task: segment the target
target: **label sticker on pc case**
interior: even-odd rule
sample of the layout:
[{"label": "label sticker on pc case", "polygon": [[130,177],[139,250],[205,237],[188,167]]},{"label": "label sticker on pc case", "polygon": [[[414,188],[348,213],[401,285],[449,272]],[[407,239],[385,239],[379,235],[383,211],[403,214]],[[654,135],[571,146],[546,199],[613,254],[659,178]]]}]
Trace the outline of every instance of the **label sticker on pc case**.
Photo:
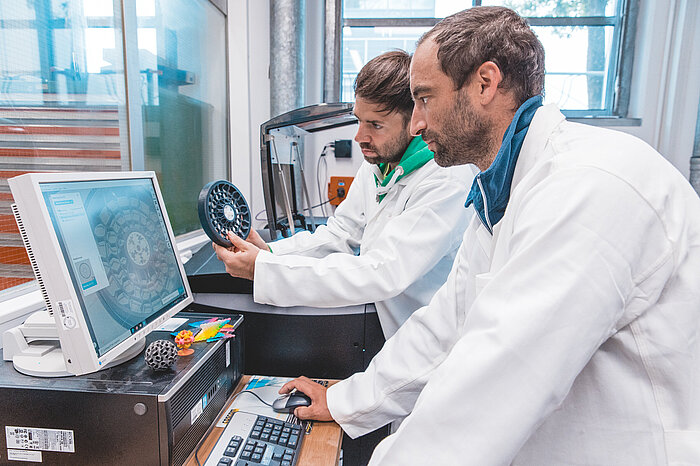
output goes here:
[{"label": "label sticker on pc case", "polygon": [[191,424],[194,424],[195,422],[202,413],[204,408],[202,399],[201,399],[196,402],[194,407],[191,410]]},{"label": "label sticker on pc case", "polygon": [[6,444],[8,449],[33,450],[38,450],[75,453],[74,432],[71,430],[46,429],[26,427],[6,426]]},{"label": "label sticker on pc case", "polygon": [[39,462],[39,463],[43,462],[42,455],[41,451],[18,450],[8,449],[7,460],[12,461]]},{"label": "label sticker on pc case", "polygon": [[71,301],[67,300],[62,301],[58,301],[57,306],[60,317],[60,319],[63,330],[70,330],[74,329],[78,327],[78,323],[73,306]]}]

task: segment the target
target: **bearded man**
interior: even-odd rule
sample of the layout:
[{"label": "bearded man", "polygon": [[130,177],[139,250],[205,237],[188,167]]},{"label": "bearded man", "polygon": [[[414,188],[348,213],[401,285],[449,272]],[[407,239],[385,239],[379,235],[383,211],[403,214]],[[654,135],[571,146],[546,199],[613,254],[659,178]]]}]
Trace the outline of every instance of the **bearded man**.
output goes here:
[{"label": "bearded man", "polygon": [[543,105],[544,49],[527,22],[513,11],[503,7],[475,7],[444,19],[421,39],[412,60],[411,85],[415,106],[410,130],[425,139],[440,165],[473,163],[480,168],[466,202],[478,212],[467,230],[448,280],[427,307],[417,310],[374,358],[367,369],[327,389],[302,377],[282,386],[281,393],[296,388],[311,397],[312,405],[295,409],[297,417],[337,421],[351,438],[402,418],[400,427],[376,447],[369,465],[598,465],[643,466],[700,464],[700,290],[697,279],[700,268],[700,199],[682,174],[649,145],[631,135],[567,121],[554,104]]}]

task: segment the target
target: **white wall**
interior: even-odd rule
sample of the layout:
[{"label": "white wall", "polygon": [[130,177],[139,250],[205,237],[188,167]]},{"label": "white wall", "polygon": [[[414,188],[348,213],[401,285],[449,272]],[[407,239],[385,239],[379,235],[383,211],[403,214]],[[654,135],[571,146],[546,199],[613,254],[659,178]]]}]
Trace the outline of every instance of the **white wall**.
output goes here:
[{"label": "white wall", "polygon": [[[320,154],[327,143],[342,139],[353,139],[357,131],[357,125],[353,124],[316,132],[307,135],[304,142],[305,174],[312,206],[319,204],[328,200],[328,180],[333,176],[353,177],[364,159],[358,144],[353,142],[351,158],[335,158],[333,150],[329,150],[325,159],[327,169],[320,168],[321,173],[327,175],[322,183],[317,183],[317,168]],[[332,215],[335,207],[327,203],[324,208],[327,215]],[[321,216],[321,211],[318,207],[313,214]],[[319,189],[321,193],[319,199]]]},{"label": "white wall", "polygon": [[260,165],[260,125],[270,119],[269,41],[269,2],[257,0],[229,0],[228,7],[230,105],[231,141],[231,163],[232,183],[238,187],[246,198],[254,215],[264,209]]}]

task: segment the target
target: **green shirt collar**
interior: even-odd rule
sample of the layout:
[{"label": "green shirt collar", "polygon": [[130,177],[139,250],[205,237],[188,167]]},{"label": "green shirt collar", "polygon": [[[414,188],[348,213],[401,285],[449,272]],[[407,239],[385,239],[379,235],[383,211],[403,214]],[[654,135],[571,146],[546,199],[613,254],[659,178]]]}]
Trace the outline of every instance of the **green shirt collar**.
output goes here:
[{"label": "green shirt collar", "polygon": [[[406,149],[399,164],[403,169],[403,174],[398,176],[395,182],[411,173],[421,167],[430,160],[434,159],[434,154],[429,149],[427,145],[420,136],[415,136]],[[380,181],[375,175],[375,179],[378,186],[386,186],[396,170],[396,166]],[[383,163],[379,165],[379,169],[383,173],[387,165]]]}]

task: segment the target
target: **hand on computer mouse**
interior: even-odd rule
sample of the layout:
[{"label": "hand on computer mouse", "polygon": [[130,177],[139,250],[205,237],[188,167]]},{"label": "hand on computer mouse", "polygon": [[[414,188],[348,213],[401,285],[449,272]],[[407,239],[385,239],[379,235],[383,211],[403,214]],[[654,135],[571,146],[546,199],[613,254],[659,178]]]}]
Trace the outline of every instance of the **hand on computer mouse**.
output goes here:
[{"label": "hand on computer mouse", "polygon": [[294,388],[302,392],[311,399],[311,405],[307,407],[297,407],[294,411],[295,416],[301,419],[310,419],[322,421],[329,421],[333,420],[327,405],[326,394],[327,388],[303,376],[286,383],[279,391],[280,394],[285,394],[291,392]]},{"label": "hand on computer mouse", "polygon": [[292,412],[298,407],[305,407],[311,405],[311,399],[301,391],[297,390],[287,394],[283,395],[274,401],[272,405],[274,411],[287,413]]}]

